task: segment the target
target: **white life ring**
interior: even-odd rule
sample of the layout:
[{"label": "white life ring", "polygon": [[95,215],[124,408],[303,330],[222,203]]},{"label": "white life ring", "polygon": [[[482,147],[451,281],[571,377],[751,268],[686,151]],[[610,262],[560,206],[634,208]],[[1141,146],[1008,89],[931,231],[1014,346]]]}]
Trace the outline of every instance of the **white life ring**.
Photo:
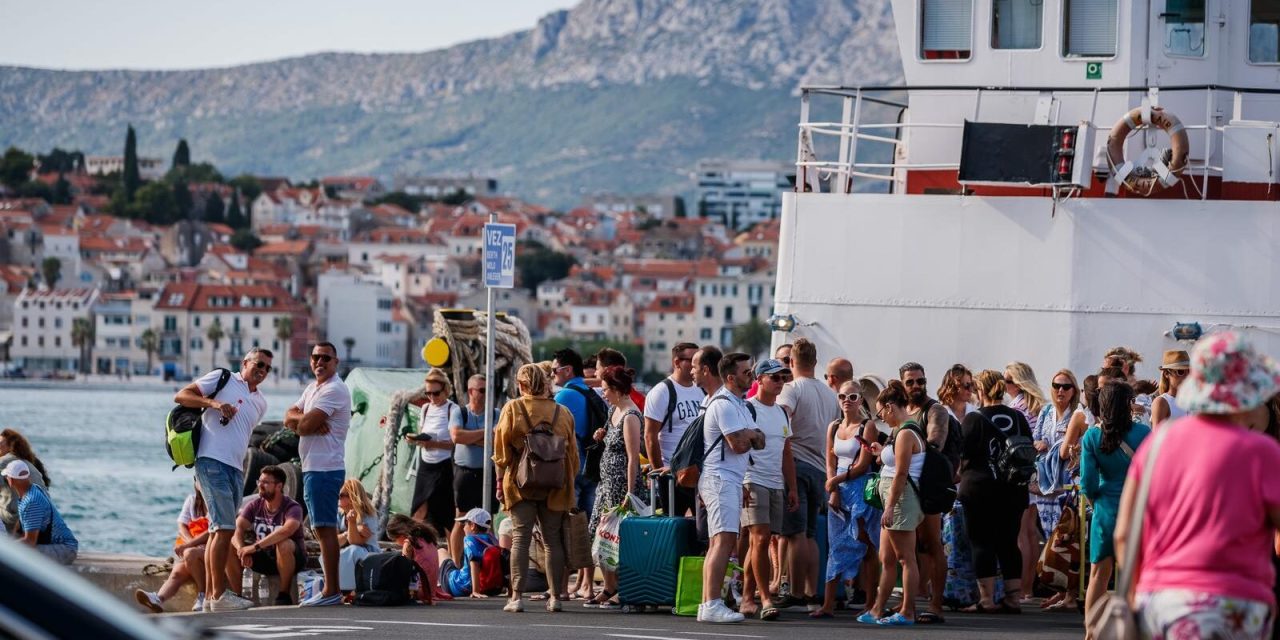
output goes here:
[{"label": "white life ring", "polygon": [[[1182,172],[1186,168],[1189,151],[1189,139],[1184,126],[1177,117],[1159,107],[1144,106],[1130,110],[1113,127],[1107,140],[1107,159],[1111,174],[1106,185],[1106,193],[1116,195],[1121,185],[1137,195],[1147,196],[1178,183]],[[1131,132],[1149,126],[1155,126],[1166,132],[1170,138],[1172,149],[1148,148],[1135,160],[1129,161],[1124,158],[1124,145]]]}]

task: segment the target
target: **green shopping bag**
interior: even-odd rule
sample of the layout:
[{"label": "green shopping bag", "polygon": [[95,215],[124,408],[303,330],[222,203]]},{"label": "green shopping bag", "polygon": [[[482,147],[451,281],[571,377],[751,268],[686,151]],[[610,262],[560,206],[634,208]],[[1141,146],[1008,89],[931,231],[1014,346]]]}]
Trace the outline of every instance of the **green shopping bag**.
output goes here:
[{"label": "green shopping bag", "polygon": [[[702,575],[705,558],[701,556],[685,556],[680,559],[675,605],[672,610],[673,614],[681,616],[696,616],[699,606],[702,602]],[[726,568],[726,584],[735,571],[741,571],[741,567],[731,561]]]}]

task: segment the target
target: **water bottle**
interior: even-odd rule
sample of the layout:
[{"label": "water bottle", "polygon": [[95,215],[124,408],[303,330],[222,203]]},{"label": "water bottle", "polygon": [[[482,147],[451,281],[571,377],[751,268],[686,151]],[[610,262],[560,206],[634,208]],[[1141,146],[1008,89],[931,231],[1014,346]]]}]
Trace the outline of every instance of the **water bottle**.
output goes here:
[{"label": "water bottle", "polygon": [[255,596],[253,585],[253,571],[249,568],[244,568],[242,574],[242,585],[241,594],[247,599],[253,600]]}]

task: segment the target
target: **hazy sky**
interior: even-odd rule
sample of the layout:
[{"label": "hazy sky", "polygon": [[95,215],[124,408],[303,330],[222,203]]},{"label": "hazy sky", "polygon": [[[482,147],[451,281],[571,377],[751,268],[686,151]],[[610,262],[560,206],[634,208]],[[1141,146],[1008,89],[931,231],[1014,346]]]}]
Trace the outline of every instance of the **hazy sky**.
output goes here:
[{"label": "hazy sky", "polygon": [[540,17],[554,10],[573,6],[578,0],[255,0],[221,0],[197,2],[173,0],[0,0],[0,64],[69,69],[174,69],[228,66],[327,51],[376,52],[407,52],[426,51],[461,42],[500,35],[532,27]]}]

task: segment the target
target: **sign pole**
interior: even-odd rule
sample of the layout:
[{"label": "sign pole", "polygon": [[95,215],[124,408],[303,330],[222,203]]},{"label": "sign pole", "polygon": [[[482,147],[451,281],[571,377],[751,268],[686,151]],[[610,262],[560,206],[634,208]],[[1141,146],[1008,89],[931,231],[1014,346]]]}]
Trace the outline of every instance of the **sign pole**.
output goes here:
[{"label": "sign pole", "polygon": [[[486,282],[487,295],[486,314],[486,387],[484,425],[485,432],[484,441],[483,490],[484,507],[490,514],[494,513],[493,499],[494,495],[495,471],[493,461],[494,443],[495,367],[494,355],[495,345],[494,287]],[[491,212],[489,218],[491,224],[498,222],[496,212]]]}]

